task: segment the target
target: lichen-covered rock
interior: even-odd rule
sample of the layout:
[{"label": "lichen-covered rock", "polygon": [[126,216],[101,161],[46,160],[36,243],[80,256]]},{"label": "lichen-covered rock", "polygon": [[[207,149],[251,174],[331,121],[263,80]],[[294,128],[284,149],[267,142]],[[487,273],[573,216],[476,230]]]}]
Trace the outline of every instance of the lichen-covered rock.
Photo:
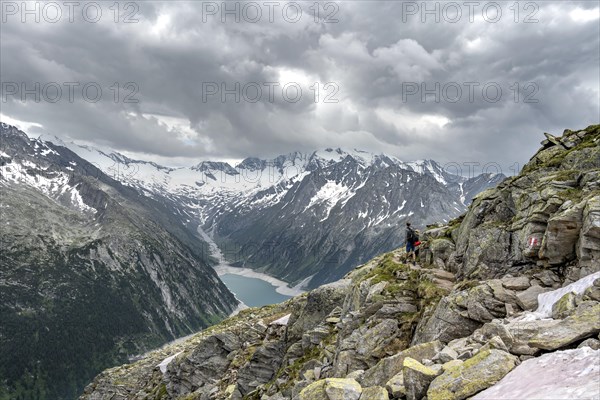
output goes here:
[{"label": "lichen-covered rock", "polygon": [[539,333],[551,328],[559,323],[560,320],[546,319],[528,321],[516,320],[510,321],[504,326],[508,331],[513,339],[509,349],[511,354],[522,355],[534,355],[540,352],[540,349],[529,346],[529,340]]},{"label": "lichen-covered rock", "polygon": [[462,365],[465,362],[462,360],[455,359],[457,360],[452,360],[443,364],[442,367],[442,371],[445,372],[451,369]]},{"label": "lichen-covered rock", "polygon": [[557,319],[561,319],[565,318],[573,312],[576,308],[576,293],[570,292],[564,295],[553,305],[552,310],[552,318]]},{"label": "lichen-covered rock", "polygon": [[351,379],[327,378],[313,383],[302,390],[299,395],[299,400],[359,400],[362,393],[362,388],[356,381]]},{"label": "lichen-covered rock", "polygon": [[466,309],[460,306],[460,300],[464,299],[464,293],[458,292],[445,297],[439,302],[432,316],[420,322],[412,342],[413,345],[436,340],[447,343],[454,339],[470,335],[474,330],[481,326],[481,322],[473,320],[467,314]]},{"label": "lichen-covered rock", "polygon": [[432,256],[431,264],[438,264],[435,262],[441,262],[441,265],[445,265],[448,261],[451,255],[455,250],[455,245],[450,239],[446,238],[439,238],[432,241],[429,248],[431,252]]},{"label": "lichen-covered rock", "polygon": [[381,359],[375,366],[366,371],[362,379],[361,384],[366,387],[380,385],[390,380],[395,375],[402,371],[404,359],[408,357],[420,361],[433,358],[443,347],[439,341],[433,341],[413,346],[392,356]]},{"label": "lichen-covered rock", "polygon": [[[504,288],[500,280],[491,280],[468,289],[445,296],[438,304],[431,317],[424,319],[418,326],[412,343],[415,344],[433,340],[438,340],[447,343],[454,339],[468,336],[483,324],[497,318],[504,318],[507,314],[507,304],[513,308],[522,303],[514,291]],[[528,297],[533,296],[535,292],[530,289],[525,298],[527,302]],[[535,301],[537,305],[537,293]],[[549,289],[541,289],[545,291]]]},{"label": "lichen-covered rock", "polygon": [[386,389],[380,386],[376,386],[363,389],[360,400],[389,400],[388,393]]},{"label": "lichen-covered rock", "polygon": [[[511,238],[511,234],[506,228],[493,225],[481,225],[469,233],[469,243],[464,254],[464,263],[462,267],[459,271],[459,277],[468,277],[468,278],[480,276],[489,277],[493,276],[493,271],[495,270],[506,261],[506,257],[510,254]],[[507,216],[512,217],[512,213],[507,209]]]},{"label": "lichen-covered rock", "polygon": [[554,350],[559,349],[585,338],[597,335],[600,331],[600,304],[596,302],[584,302],[578,306],[573,314],[548,329],[539,332],[529,340],[529,345],[533,347],[545,350]]},{"label": "lichen-covered rock", "polygon": [[[595,285],[588,288],[587,288],[583,294],[583,300],[591,300],[600,302],[600,286],[593,284]],[[600,279],[597,279],[597,281],[600,281]]]},{"label": "lichen-covered rock", "polygon": [[406,396],[406,388],[404,384],[404,374],[401,372],[393,376],[390,380],[388,380],[385,384],[387,391],[393,398],[400,398]]},{"label": "lichen-covered rock", "polygon": [[594,338],[590,338],[583,341],[583,342],[579,344],[578,348],[587,347],[588,347],[594,350],[600,350],[600,340]]},{"label": "lichen-covered rock", "polygon": [[465,399],[495,384],[515,367],[518,359],[514,356],[508,353],[498,350],[493,349],[481,352],[461,365],[447,369],[444,373],[433,380],[427,392],[427,396],[428,400],[460,400]]},{"label": "lichen-covered rock", "polygon": [[404,375],[404,385],[406,389],[406,396],[408,400],[419,400],[425,395],[430,384],[438,374],[434,369],[425,366],[409,357],[404,360],[403,377]]},{"label": "lichen-covered rock", "polygon": [[481,322],[488,322],[495,318],[504,317],[506,314],[506,310],[505,303],[508,296],[505,289],[503,289],[499,284],[497,290],[501,290],[504,297],[498,299],[489,284],[485,284],[474,287],[467,292],[467,313],[470,319]]}]

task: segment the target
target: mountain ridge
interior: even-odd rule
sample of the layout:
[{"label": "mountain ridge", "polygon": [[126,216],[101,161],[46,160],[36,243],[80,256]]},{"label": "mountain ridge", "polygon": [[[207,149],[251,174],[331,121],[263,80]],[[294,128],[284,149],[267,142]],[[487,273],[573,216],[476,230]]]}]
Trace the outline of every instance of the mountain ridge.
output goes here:
[{"label": "mountain ridge", "polygon": [[[450,173],[433,160],[406,162],[390,156],[362,151],[329,148],[306,153],[294,152],[269,159],[250,157],[233,166],[226,162],[204,161],[190,167],[168,168],[151,163],[107,154],[90,148],[71,145],[72,149],[125,184],[167,204],[188,223],[199,220],[203,230],[210,234],[219,246],[233,250],[228,253],[232,265],[256,269],[294,285],[311,276],[310,287],[338,279],[352,268],[379,253],[399,246],[403,239],[401,231],[405,222],[414,218],[417,226],[424,227],[427,223],[448,220],[464,211],[472,196],[501,182],[506,176],[499,174],[482,174],[469,178]],[[328,264],[315,267],[314,259],[328,259]]]}]

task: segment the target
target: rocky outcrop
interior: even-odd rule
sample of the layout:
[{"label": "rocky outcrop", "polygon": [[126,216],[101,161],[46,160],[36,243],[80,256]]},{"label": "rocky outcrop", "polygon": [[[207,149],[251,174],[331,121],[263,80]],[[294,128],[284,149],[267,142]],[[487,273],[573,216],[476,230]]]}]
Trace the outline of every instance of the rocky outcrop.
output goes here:
[{"label": "rocky outcrop", "polygon": [[[573,361],[580,366],[600,344],[600,280],[595,272],[598,268],[596,197],[600,188],[590,178],[596,169],[598,126],[549,140],[520,175],[478,197],[463,219],[427,231],[419,265],[405,265],[403,249],[379,256],[349,273],[341,280],[276,305],[245,311],[183,342],[149,354],[137,363],[105,371],[89,385],[81,400],[121,399],[300,400],[462,399],[499,397],[496,387],[505,388],[517,378],[538,374],[551,354],[564,354],[577,348]],[[582,393],[590,397],[592,375],[583,370],[580,380],[573,372],[572,386],[555,390],[566,398]],[[526,387],[513,393],[530,393]],[[560,386],[560,378],[552,383]]]},{"label": "rocky outcrop", "polygon": [[538,268],[549,268],[556,272],[564,269],[569,280],[576,280],[600,269],[600,151],[600,126],[596,125],[580,131],[566,130],[562,137],[544,141],[543,147],[523,169],[521,173],[504,181],[496,188],[486,190],[478,195],[466,214],[446,227],[435,227],[424,234],[431,239],[424,250],[427,263],[457,272],[460,278],[487,279],[513,274],[533,273]]},{"label": "rocky outcrop", "polygon": [[[135,376],[128,366],[107,371],[86,389],[83,399],[103,399],[116,391],[110,388],[118,382],[128,381],[131,386],[118,392],[125,398],[142,399],[150,393],[162,393],[169,398],[254,398],[294,399],[299,398],[360,398],[363,388],[378,386],[384,390],[386,382],[396,374],[401,373],[408,357],[419,363],[432,358],[443,348],[437,341],[409,347],[413,331],[421,315],[431,309],[447,291],[448,281],[438,286],[432,280],[440,274],[435,270],[404,265],[398,261],[398,253],[390,253],[356,269],[343,280],[322,287],[278,305],[256,309],[249,309],[179,345],[149,355],[134,365]],[[171,354],[177,354],[162,371],[157,366]],[[422,383],[421,392],[427,388]]]}]

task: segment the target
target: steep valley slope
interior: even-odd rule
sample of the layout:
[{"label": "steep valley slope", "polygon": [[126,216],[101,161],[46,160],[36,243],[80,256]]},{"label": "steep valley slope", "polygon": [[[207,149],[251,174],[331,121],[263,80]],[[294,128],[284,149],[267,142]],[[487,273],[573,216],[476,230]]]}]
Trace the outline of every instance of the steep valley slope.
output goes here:
[{"label": "steep valley slope", "polygon": [[137,355],[169,341],[211,325],[229,315],[238,303],[208,264],[207,255],[200,251],[202,242],[187,232],[162,205],[111,179],[95,167],[65,148],[29,138],[15,127],[0,124],[0,223],[0,399],[39,400],[73,399],[79,395],[85,384],[103,369],[129,361],[128,357]]}]

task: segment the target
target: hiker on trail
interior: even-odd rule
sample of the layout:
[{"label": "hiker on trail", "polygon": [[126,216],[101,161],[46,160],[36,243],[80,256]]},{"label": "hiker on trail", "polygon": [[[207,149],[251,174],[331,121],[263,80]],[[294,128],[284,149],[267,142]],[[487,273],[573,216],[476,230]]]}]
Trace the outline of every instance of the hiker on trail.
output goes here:
[{"label": "hiker on trail", "polygon": [[410,222],[406,222],[406,245],[407,261],[411,256],[413,265],[416,265],[415,244],[419,239],[416,232],[412,228]]}]

